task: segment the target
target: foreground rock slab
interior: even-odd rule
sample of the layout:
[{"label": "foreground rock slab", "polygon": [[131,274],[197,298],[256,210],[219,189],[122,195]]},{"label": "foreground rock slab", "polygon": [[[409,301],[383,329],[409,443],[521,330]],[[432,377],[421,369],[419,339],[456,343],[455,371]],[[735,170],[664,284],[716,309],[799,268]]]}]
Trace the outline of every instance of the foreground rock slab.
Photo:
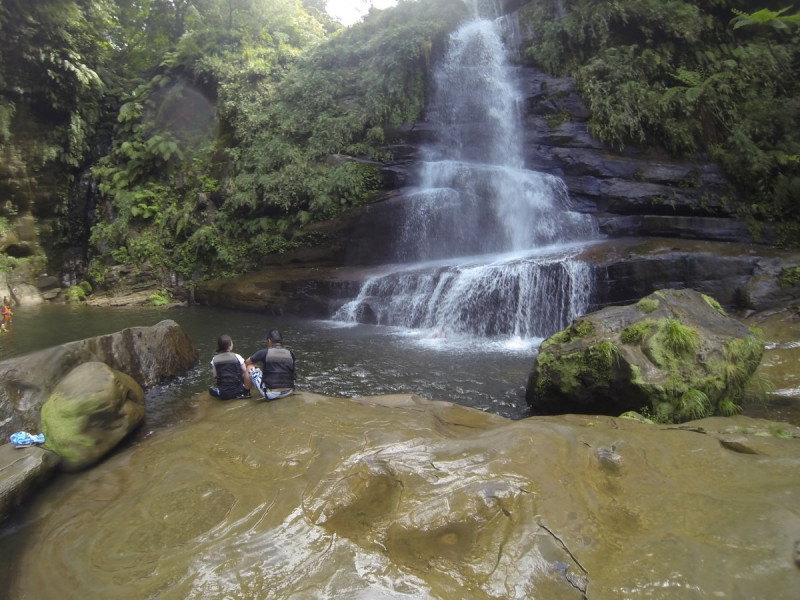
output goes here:
[{"label": "foreground rock slab", "polygon": [[623,419],[584,416],[538,417],[513,421],[455,405],[405,395],[342,400],[300,392],[291,398],[269,403],[247,400],[218,403],[204,394],[195,398],[196,419],[152,436],[86,472],[57,481],[28,508],[25,528],[0,538],[0,587],[5,598],[157,597],[163,599],[370,598],[493,599],[746,598],[795,599],[800,579],[795,547],[800,538],[800,428],[741,417],[704,419],[679,426],[656,426]]}]

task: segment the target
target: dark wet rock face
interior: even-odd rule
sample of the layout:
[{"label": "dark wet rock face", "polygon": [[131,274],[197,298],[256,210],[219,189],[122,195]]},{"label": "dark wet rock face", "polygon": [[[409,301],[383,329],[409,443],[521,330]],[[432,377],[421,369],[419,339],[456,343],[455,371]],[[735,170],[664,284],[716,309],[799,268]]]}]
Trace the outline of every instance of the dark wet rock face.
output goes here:
[{"label": "dark wet rock face", "polygon": [[572,79],[555,77],[532,69],[523,69],[522,90],[526,98],[526,166],[558,176],[565,181],[575,210],[595,214],[599,220],[601,232],[613,236],[668,235],[701,239],[746,241],[750,238],[743,224],[732,220],[725,200],[732,192],[725,177],[715,164],[697,160],[685,161],[671,159],[662,151],[631,147],[621,153],[592,137],[587,125],[589,113],[576,91]]}]

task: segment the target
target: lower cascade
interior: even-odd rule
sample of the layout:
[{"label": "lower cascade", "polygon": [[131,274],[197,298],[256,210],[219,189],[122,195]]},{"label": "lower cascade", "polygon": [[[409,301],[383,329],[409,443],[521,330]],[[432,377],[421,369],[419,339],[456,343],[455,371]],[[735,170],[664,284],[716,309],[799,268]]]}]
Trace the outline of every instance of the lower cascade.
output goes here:
[{"label": "lower cascade", "polygon": [[336,320],[432,330],[434,335],[468,334],[483,337],[497,336],[530,338],[545,337],[563,328],[576,317],[587,311],[590,286],[590,270],[587,264],[570,258],[561,253],[499,256],[487,263],[484,255],[472,261],[420,264],[402,270],[372,277],[364,283],[358,297],[343,306],[335,315]]}]

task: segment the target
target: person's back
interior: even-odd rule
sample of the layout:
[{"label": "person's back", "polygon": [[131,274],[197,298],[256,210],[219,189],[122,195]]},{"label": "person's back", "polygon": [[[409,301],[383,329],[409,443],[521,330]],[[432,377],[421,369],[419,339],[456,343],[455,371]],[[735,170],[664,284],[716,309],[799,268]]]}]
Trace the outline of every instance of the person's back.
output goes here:
[{"label": "person's back", "polygon": [[293,351],[280,345],[275,345],[267,349],[263,360],[264,370],[263,368],[265,386],[270,390],[294,388],[295,383],[295,356]]},{"label": "person's back", "polygon": [[239,354],[232,352],[233,343],[229,336],[223,334],[218,341],[217,353],[212,357],[211,364],[212,370],[216,378],[216,388],[211,388],[210,393],[223,399],[229,399],[249,396],[249,391],[246,387],[245,380],[244,359]]},{"label": "person's back", "polygon": [[[271,330],[268,336],[268,347],[257,352],[246,360],[246,367],[250,369],[249,373],[251,378],[266,399],[272,399],[292,393],[295,387],[296,365],[296,356],[293,350],[283,346],[282,336],[278,330]],[[262,363],[262,368],[258,369],[254,363]]]}]

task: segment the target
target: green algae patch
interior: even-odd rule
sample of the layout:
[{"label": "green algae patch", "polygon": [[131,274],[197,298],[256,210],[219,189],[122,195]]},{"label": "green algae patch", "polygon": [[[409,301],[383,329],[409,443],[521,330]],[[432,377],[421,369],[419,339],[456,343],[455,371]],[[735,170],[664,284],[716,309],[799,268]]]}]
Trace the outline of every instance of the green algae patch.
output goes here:
[{"label": "green algae patch", "polygon": [[703,299],[709,306],[715,310],[720,314],[727,317],[727,312],[723,308],[717,300],[710,296],[705,294],[701,294]]},{"label": "green algae patch", "polygon": [[145,415],[144,392],[137,382],[128,375],[99,362],[86,362],[71,371],[59,382],[41,409],[42,430],[46,438],[46,447],[62,458],[62,464],[66,470],[76,471],[94,464],[140,424]]},{"label": "green algae patch", "polygon": [[583,317],[568,328],[543,343],[530,377],[526,397],[535,412],[544,414],[571,413],[617,415],[633,411],[657,423],[678,423],[713,416],[730,416],[740,413],[744,404],[751,400],[753,376],[764,352],[763,335],[725,314],[714,299],[692,290],[661,290],[627,307],[610,307]]},{"label": "green algae patch", "polygon": [[567,328],[555,334],[543,342],[541,347],[544,348],[549,345],[554,344],[568,344],[591,335],[594,329],[594,325],[588,321],[579,319],[575,321]]}]

